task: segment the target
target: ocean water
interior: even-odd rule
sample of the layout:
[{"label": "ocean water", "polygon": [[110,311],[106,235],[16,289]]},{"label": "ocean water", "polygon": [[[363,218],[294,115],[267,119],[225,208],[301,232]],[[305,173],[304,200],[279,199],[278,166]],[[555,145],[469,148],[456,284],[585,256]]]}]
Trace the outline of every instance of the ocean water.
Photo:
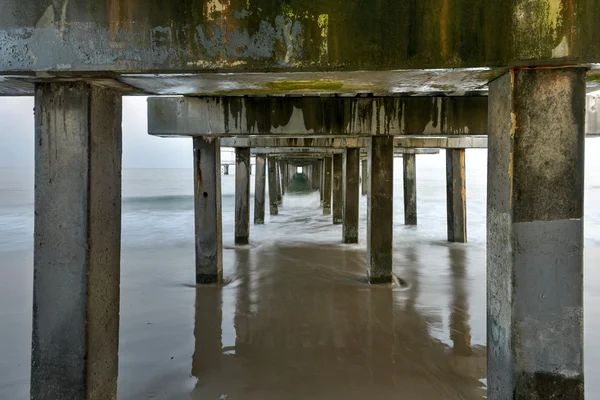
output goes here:
[{"label": "ocean water", "polygon": [[[358,245],[341,245],[341,228],[321,213],[318,193],[286,195],[278,216],[270,217],[267,209],[265,225],[251,225],[250,246],[233,246],[235,175],[222,176],[224,272],[230,283],[223,287],[194,287],[193,175],[191,169],[124,169],[123,176],[121,309],[119,363],[119,399],[328,399],[401,398],[414,399],[476,399],[485,397],[485,299],[486,151],[467,150],[467,192],[468,244],[451,244],[446,242],[445,153],[417,156],[418,226],[403,226],[402,162],[395,159],[394,182],[394,272],[408,283],[399,289],[364,285],[366,258],[366,196],[361,196],[360,241]],[[0,399],[28,399],[32,300],[33,170],[0,170],[0,386]],[[600,399],[600,383],[596,379],[600,366],[600,280],[597,265],[600,254],[600,210],[595,207],[600,200],[600,162],[594,155],[599,143],[589,138],[586,145],[585,224],[585,366],[587,399]]]}]

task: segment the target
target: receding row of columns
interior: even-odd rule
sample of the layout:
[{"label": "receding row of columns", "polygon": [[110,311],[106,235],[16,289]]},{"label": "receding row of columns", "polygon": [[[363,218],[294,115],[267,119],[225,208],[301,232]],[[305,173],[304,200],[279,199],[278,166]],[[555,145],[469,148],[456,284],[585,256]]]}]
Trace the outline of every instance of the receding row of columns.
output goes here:
[{"label": "receding row of columns", "polygon": [[[489,120],[487,218],[487,397],[493,400],[508,399],[584,398],[583,354],[583,196],[586,69],[582,68],[512,69],[489,84]],[[83,82],[48,82],[35,84],[35,201],[31,400],[115,398],[117,392],[118,358],[121,202],[121,95],[115,91]],[[196,280],[200,283],[220,282],[222,278],[220,167],[220,140],[199,136],[194,139],[196,255]],[[369,139],[368,162],[367,268],[370,282],[390,282],[393,269],[393,136],[374,136]],[[449,193],[448,209],[453,221],[449,236],[464,237],[464,152],[451,150],[447,154]],[[324,213],[329,212],[333,163],[325,160],[322,167]],[[267,162],[269,185],[276,188],[277,170],[271,159]],[[347,191],[355,193],[355,172],[346,165]],[[248,159],[246,150],[240,151],[237,165],[241,168]],[[269,199],[271,211],[277,213],[277,191]],[[235,232],[243,241],[247,234],[242,227]],[[240,192],[248,193],[247,185],[239,185]],[[346,163],[356,157],[346,154]],[[244,209],[238,213],[246,218]]]}]

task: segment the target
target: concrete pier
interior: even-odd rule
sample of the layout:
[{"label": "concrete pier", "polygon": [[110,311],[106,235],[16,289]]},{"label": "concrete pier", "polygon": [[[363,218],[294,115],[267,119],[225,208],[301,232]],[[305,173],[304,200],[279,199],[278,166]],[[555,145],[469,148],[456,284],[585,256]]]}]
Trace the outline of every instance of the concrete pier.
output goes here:
[{"label": "concrete pier", "polygon": [[324,190],[325,174],[326,173],[324,159],[320,159],[319,162],[321,173],[320,180],[319,184],[320,202],[321,207],[323,207]]},{"label": "concrete pier", "polygon": [[586,75],[584,68],[529,68],[511,70],[490,83],[489,102],[490,131],[488,157],[487,269],[488,317],[487,331],[488,377],[488,399],[584,399],[583,350],[583,200],[584,178],[584,132]]},{"label": "concrete pier", "polygon": [[277,184],[276,183],[277,179],[276,168],[276,160],[272,157],[268,157],[268,175],[269,195],[270,215],[275,216],[273,215],[278,215],[277,188]]},{"label": "concrete pier", "polygon": [[323,194],[323,215],[330,215],[331,213],[332,184],[333,165],[332,156],[326,156],[324,160],[324,171]]},{"label": "concrete pier", "polygon": [[371,283],[382,283],[391,282],[392,278],[393,256],[393,154],[393,136],[374,136],[369,139],[368,156],[368,194],[367,217],[367,268],[368,278]]},{"label": "concrete pier", "polygon": [[118,361],[121,213],[121,97],[118,93],[81,82],[35,84],[35,190],[33,324],[30,398],[35,400],[94,399],[101,392],[103,398],[116,398]]},{"label": "concrete pier", "polygon": [[343,243],[358,243],[359,206],[360,150],[359,148],[350,148],[345,151],[344,157],[343,180],[344,189],[343,192],[344,203],[343,208]]},{"label": "concrete pier", "polygon": [[196,284],[222,283],[222,227],[221,194],[220,153],[220,144],[218,138],[195,137],[193,140],[195,173],[194,185],[195,211],[195,240],[196,262]]},{"label": "concrete pier", "polygon": [[256,155],[255,189],[254,212],[254,224],[264,224],[265,206],[266,166],[266,155]]},{"label": "concrete pier", "polygon": [[366,158],[362,160],[361,161],[361,195],[366,195],[368,192],[368,184],[367,169],[368,171],[367,164],[367,160]]},{"label": "concrete pier", "polygon": [[275,173],[276,179],[275,183],[276,201],[278,205],[281,205],[283,199],[282,194],[281,173],[281,162],[276,159],[274,159],[275,165]]},{"label": "concrete pier", "polygon": [[466,183],[465,160],[465,149],[446,149],[446,172],[447,204],[447,231],[448,241],[467,243],[466,209]]},{"label": "concrete pier", "polygon": [[333,197],[332,208],[333,224],[342,224],[343,220],[343,203],[344,199],[343,188],[344,190],[343,181],[343,154],[333,154],[333,174],[332,193]]},{"label": "concrete pier", "polygon": [[250,210],[249,206],[250,200],[250,148],[246,147],[240,147],[235,149],[236,161],[236,175],[235,198],[235,245],[242,245],[248,244],[249,240],[250,222]]},{"label": "concrete pier", "polygon": [[403,179],[404,201],[404,213],[405,225],[417,225],[417,198],[416,175],[416,155],[405,153],[403,156]]}]

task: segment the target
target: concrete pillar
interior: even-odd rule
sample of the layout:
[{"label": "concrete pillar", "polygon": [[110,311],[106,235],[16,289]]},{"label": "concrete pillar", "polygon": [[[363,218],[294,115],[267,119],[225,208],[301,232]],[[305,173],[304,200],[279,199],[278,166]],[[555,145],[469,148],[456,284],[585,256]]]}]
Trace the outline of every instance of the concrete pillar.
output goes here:
[{"label": "concrete pillar", "polygon": [[224,164],[223,167],[224,171],[224,175],[229,175],[229,166],[228,164]]},{"label": "concrete pillar", "polygon": [[333,184],[332,189],[333,199],[332,208],[333,220],[333,224],[341,224],[343,220],[343,154],[333,154]]},{"label": "concrete pillar", "polygon": [[416,161],[415,154],[409,154],[405,153],[403,156],[403,178],[404,200],[404,211],[405,225],[417,225],[417,203],[416,196],[417,198],[416,177]]},{"label": "concrete pillar", "polygon": [[324,160],[324,175],[323,206],[323,215],[331,215],[332,180],[332,174],[333,164],[331,156],[326,156]]},{"label": "concrete pillar", "polygon": [[276,161],[271,155],[268,159],[268,175],[269,193],[270,215],[278,215],[278,209],[276,181],[277,181],[276,166]]},{"label": "concrete pillar", "polygon": [[488,399],[584,399],[583,352],[583,216],[586,70],[581,68],[512,69],[489,84],[489,110],[487,226],[487,308]]},{"label": "concrete pillar", "polygon": [[236,176],[235,199],[235,245],[244,245],[249,243],[250,219],[250,210],[249,206],[250,198],[250,147],[235,147],[236,163]]},{"label": "concrete pillar", "polygon": [[256,158],[255,185],[254,217],[254,224],[264,224],[265,204],[265,189],[266,161],[266,157],[263,155],[257,155]]},{"label": "concrete pillar", "polygon": [[369,138],[368,157],[368,196],[367,219],[367,269],[369,281],[373,283],[380,283],[391,282],[392,278],[393,254],[393,174],[394,140],[393,136],[374,136]]},{"label": "concrete pillar", "polygon": [[343,243],[358,243],[359,202],[360,152],[360,148],[348,148],[345,152],[345,159],[343,172],[344,194],[343,223]]},{"label": "concrete pillar", "polygon": [[367,166],[367,159],[363,159],[361,162],[361,194],[365,196],[368,192],[368,187]]},{"label": "concrete pillar", "polygon": [[278,165],[279,178],[278,182],[280,185],[280,194],[282,197],[285,193],[286,189],[285,173],[284,170],[285,162],[279,160]]},{"label": "concrete pillar", "polygon": [[320,200],[320,204],[322,208],[323,206],[323,202],[324,184],[325,168],[323,159],[321,159],[320,161],[319,159],[320,172],[321,170],[320,177],[319,188]]},{"label": "concrete pillar", "polygon": [[280,205],[282,204],[282,190],[281,179],[280,168],[281,162],[277,160],[275,160],[275,168],[276,180],[275,184],[276,200],[277,204]]},{"label": "concrete pillar", "polygon": [[453,242],[467,242],[466,225],[466,188],[465,183],[466,179],[465,168],[465,149],[446,149],[446,175],[447,197],[447,225],[448,241]]},{"label": "concrete pillar", "polygon": [[321,175],[321,165],[319,161],[318,160],[313,164],[314,176],[315,174],[313,182],[314,180],[313,190],[318,190],[320,189]]},{"label": "concrete pillar", "polygon": [[195,241],[196,263],[196,284],[222,283],[222,229],[220,155],[220,143],[218,138],[193,137],[195,173],[194,185],[195,203]]},{"label": "concrete pillar", "polygon": [[40,83],[35,85],[35,197],[33,311],[30,398],[34,400],[116,398],[118,367],[121,210],[121,97],[118,93],[82,82],[70,83]]}]

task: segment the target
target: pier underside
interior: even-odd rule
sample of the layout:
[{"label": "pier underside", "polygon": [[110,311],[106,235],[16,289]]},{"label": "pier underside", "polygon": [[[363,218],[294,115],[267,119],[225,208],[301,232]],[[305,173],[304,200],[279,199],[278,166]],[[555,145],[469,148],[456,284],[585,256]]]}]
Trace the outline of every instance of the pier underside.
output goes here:
[{"label": "pier underside", "polygon": [[[311,191],[318,191],[323,215],[342,227],[341,243],[364,244],[363,283],[384,286],[358,309],[371,322],[369,307],[381,307],[394,314],[388,298],[378,297],[406,279],[395,274],[394,201],[394,157],[402,157],[404,225],[418,224],[416,159],[441,150],[446,152],[447,241],[467,242],[465,165],[469,148],[488,148],[487,236],[487,335],[488,353],[487,398],[494,400],[565,398],[583,400],[583,161],[585,135],[600,135],[594,91],[600,89],[600,0],[485,1],[445,0],[428,4],[419,0],[336,1],[332,0],[290,1],[192,0],[164,2],[159,6],[149,1],[103,0],[94,2],[47,0],[5,0],[0,8],[0,96],[36,95],[36,177],[33,329],[31,395],[33,400],[114,398],[117,382],[120,251],[121,95],[148,95],[148,133],[160,137],[193,137],[194,171],[195,283],[223,286],[223,236],[232,236],[236,248],[253,245],[250,218],[251,157],[256,158],[254,225],[264,225],[267,206],[271,223],[285,206],[292,180],[299,175]],[[223,233],[220,147],[236,147],[235,227]],[[220,327],[221,304],[214,302],[196,307]],[[250,352],[282,338],[256,343],[242,334],[237,352]],[[361,226],[359,185],[366,198],[366,219]],[[371,326],[365,326],[365,341],[372,340]],[[335,346],[343,347],[343,335],[334,336]],[[197,326],[199,336],[216,334]]]}]

